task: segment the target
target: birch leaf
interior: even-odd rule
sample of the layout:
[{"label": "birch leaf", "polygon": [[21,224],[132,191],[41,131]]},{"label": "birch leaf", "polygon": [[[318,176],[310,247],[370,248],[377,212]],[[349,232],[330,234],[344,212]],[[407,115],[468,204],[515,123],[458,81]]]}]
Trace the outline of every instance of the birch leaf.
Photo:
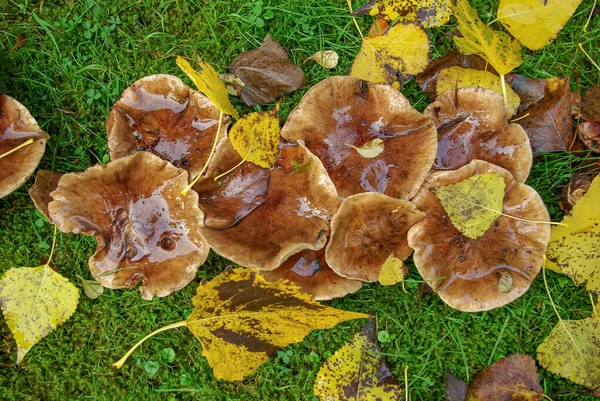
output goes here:
[{"label": "birch leaf", "polygon": [[346,144],[356,150],[362,157],[367,158],[374,158],[380,155],[384,150],[384,142],[381,138],[376,138],[367,142],[359,147],[350,144]]},{"label": "birch leaf", "polygon": [[249,161],[261,167],[268,168],[276,161],[279,152],[280,130],[278,114],[279,104],[270,112],[256,112],[250,113],[242,117],[231,129],[229,136],[231,143],[234,148],[245,161]]},{"label": "birch leaf", "polygon": [[452,13],[451,4],[451,0],[371,0],[363,5],[352,14],[355,15],[369,15],[384,19],[389,22],[397,20],[399,22],[421,22],[425,28],[440,26],[447,23]]},{"label": "birch leaf", "polygon": [[378,281],[381,285],[386,286],[391,286],[403,281],[407,270],[402,260],[398,258],[394,255],[390,254],[384,263],[381,270],[379,274]]},{"label": "birch leaf", "polygon": [[336,67],[338,63],[339,59],[339,55],[335,51],[331,50],[326,50],[324,51],[318,51],[310,57],[305,60],[305,62],[309,60],[313,60],[314,61],[323,67],[327,69],[331,69]]}]

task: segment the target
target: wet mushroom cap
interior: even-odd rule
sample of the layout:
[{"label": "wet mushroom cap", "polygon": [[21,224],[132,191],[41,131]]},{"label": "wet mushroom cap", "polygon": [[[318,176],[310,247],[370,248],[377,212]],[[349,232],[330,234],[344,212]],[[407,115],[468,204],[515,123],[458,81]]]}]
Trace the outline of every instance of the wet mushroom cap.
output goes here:
[{"label": "wet mushroom cap", "polygon": [[42,131],[35,120],[24,106],[13,98],[7,95],[0,95],[0,155],[7,153],[30,139],[35,141],[19,150],[0,159],[0,198],[7,196],[22,185],[32,175],[39,163],[44,153],[48,135]]},{"label": "wet mushroom cap", "polygon": [[[179,78],[170,75],[158,74],[145,77],[137,81],[125,90],[121,97],[112,108],[106,123],[108,142],[111,160],[115,160],[139,151],[146,151],[154,154],[178,167],[185,169],[190,175],[190,180],[199,173],[208,159],[217,131],[220,112],[217,108],[206,96],[184,84]],[[231,119],[227,116],[224,116],[219,136],[224,136]]]},{"label": "wet mushroom cap", "polygon": [[432,119],[437,128],[438,142],[437,154],[433,166],[433,170],[455,170],[467,164],[475,159],[483,160],[499,166],[509,170],[518,181],[523,182],[527,179],[532,163],[532,152],[527,134],[520,125],[513,123],[508,123],[509,115],[501,95],[489,89],[474,87],[468,87],[444,92],[425,109],[424,114]]},{"label": "wet mushroom cap", "polygon": [[483,311],[503,306],[516,299],[525,293],[541,268],[543,256],[550,238],[550,225],[523,221],[504,216],[498,217],[481,237],[473,240],[461,234],[452,224],[441,203],[433,191],[439,187],[457,183],[474,175],[493,173],[503,178],[505,182],[505,190],[502,213],[531,221],[550,221],[549,215],[541,198],[534,189],[515,180],[507,170],[483,161],[475,160],[458,170],[431,173],[413,200],[419,209],[426,212],[425,218],[410,229],[408,235],[408,243],[414,250],[414,262],[421,275],[447,304],[456,309],[467,312]]},{"label": "wet mushroom cap", "polygon": [[103,165],[94,166],[81,173],[72,173],[64,175],[59,182],[57,189],[50,194],[54,199],[49,205],[50,217],[61,231],[95,236],[98,243],[95,254],[89,259],[90,270],[100,283],[107,288],[118,288],[131,287],[142,281],[141,291],[143,299],[150,299],[154,296],[162,297],[185,286],[194,278],[197,271],[208,255],[209,247],[199,233],[203,218],[198,206],[198,195],[192,190],[186,196],[180,195],[188,182],[188,173],[147,152],[140,152]]},{"label": "wet mushroom cap", "polygon": [[350,196],[343,201],[339,210],[333,218],[332,223],[330,240],[326,249],[326,260],[333,270],[342,277],[369,282],[374,282],[378,280],[382,267],[390,255],[402,260],[406,259],[412,252],[407,242],[407,233],[410,228],[424,217],[424,213],[418,210],[416,206],[411,202],[399,199],[392,198],[383,194],[371,192]]},{"label": "wet mushroom cap", "polygon": [[44,216],[50,220],[48,205],[52,200],[50,193],[56,189],[59,181],[63,175],[62,173],[53,172],[49,170],[39,170],[36,175],[35,181],[29,190],[29,194],[35,206]]},{"label": "wet mushroom cap", "polygon": [[200,231],[215,252],[245,267],[273,270],[280,266],[287,258],[305,249],[318,250],[324,247],[326,243],[331,219],[339,206],[340,201],[334,186],[320,161],[301,144],[282,142],[280,146],[280,153],[271,170],[265,201],[235,225],[223,230],[204,228]]},{"label": "wet mushroom cap", "polygon": [[[380,192],[396,198],[409,199],[416,193],[434,160],[437,140],[435,128],[429,119],[413,109],[408,100],[398,91],[387,85],[371,84],[351,76],[333,76],[322,81],[309,90],[289,116],[281,132],[282,137],[291,141],[303,140],[309,150],[323,162],[341,197],[345,198],[351,195],[364,192]],[[380,140],[384,151],[373,157],[365,157],[356,150],[375,142]]]}]

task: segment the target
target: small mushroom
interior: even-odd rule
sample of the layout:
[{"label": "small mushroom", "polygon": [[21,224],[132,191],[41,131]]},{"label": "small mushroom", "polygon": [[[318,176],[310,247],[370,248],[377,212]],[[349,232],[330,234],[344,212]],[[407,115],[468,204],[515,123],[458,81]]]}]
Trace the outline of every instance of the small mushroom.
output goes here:
[{"label": "small mushroom", "polygon": [[50,219],[48,208],[48,204],[52,201],[51,192],[57,188],[59,181],[63,175],[62,173],[53,172],[48,170],[39,170],[36,175],[35,181],[29,190],[29,194],[35,206],[46,218]]},{"label": "small mushroom", "polygon": [[[145,77],[137,81],[124,91],[119,101],[113,106],[106,123],[108,142],[111,160],[116,160],[139,151],[146,151],[154,154],[178,167],[188,171],[190,180],[200,173],[209,157],[217,131],[220,113],[216,106],[204,95],[184,84],[179,78],[170,75],[158,74]],[[224,116],[219,136],[224,136],[231,119],[227,116]]]},{"label": "small mushroom", "polygon": [[509,115],[501,95],[492,90],[476,87],[468,87],[444,92],[425,109],[424,114],[432,119],[437,128],[438,142],[437,154],[432,170],[455,170],[467,164],[475,159],[483,160],[499,166],[509,170],[518,181],[523,182],[527,179],[532,163],[532,152],[527,134],[520,125],[508,122]]},{"label": "small mushroom", "polygon": [[[32,175],[39,163],[44,153],[48,135],[42,131],[35,120],[24,106],[13,98],[7,95],[0,95],[0,198],[7,196],[22,185]],[[15,151],[19,146],[23,146]]]},{"label": "small mushroom", "polygon": [[382,268],[387,259],[391,256],[403,261],[413,252],[407,242],[407,233],[410,228],[424,217],[424,213],[418,210],[413,203],[405,200],[397,199],[378,193],[371,192],[350,196],[343,201],[338,212],[333,216],[330,241],[326,249],[326,260],[333,270],[342,277],[369,282],[374,282],[378,280]]},{"label": "small mushroom", "polygon": [[107,288],[134,287],[140,280],[143,299],[150,299],[154,296],[164,297],[173,291],[183,288],[194,278],[199,267],[206,259],[210,249],[200,234],[203,216],[198,207],[198,196],[191,190],[186,196],[180,195],[188,182],[188,173],[147,152],[139,152],[106,164],[94,166],[81,173],[72,173],[64,175],[59,182],[57,189],[51,193],[53,200],[48,207],[51,219],[61,231],[95,236],[98,243],[95,254],[89,259],[90,270],[97,280]]},{"label": "small mushroom", "polygon": [[[503,306],[524,294],[542,266],[542,259],[550,238],[550,225],[533,222],[538,221],[549,222],[549,215],[541,198],[534,189],[515,180],[507,170],[481,160],[475,160],[456,171],[435,172],[430,175],[412,201],[427,215],[408,231],[408,243],[414,250],[413,260],[420,274],[447,304],[456,309],[467,312],[483,311]],[[531,221],[521,221],[503,215],[497,218],[483,235],[476,239],[467,238],[454,226],[434,192],[436,188],[460,182],[472,176],[493,173],[503,178],[505,182],[505,192],[502,212],[506,215]]]},{"label": "small mushroom", "polygon": [[[333,76],[322,81],[309,90],[289,116],[281,132],[282,137],[291,141],[303,140],[307,148],[322,161],[341,197],[345,198],[351,195],[364,192],[380,192],[396,198],[409,199],[415,194],[433,163],[437,139],[435,129],[430,119],[417,112],[402,94],[388,85],[372,84],[350,76]],[[375,152],[366,157],[359,150],[366,146],[371,148],[375,140],[384,150]]]}]

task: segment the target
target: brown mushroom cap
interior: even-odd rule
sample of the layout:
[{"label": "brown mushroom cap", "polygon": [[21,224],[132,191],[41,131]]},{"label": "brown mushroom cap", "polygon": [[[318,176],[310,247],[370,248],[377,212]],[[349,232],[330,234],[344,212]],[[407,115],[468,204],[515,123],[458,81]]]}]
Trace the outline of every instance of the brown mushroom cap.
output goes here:
[{"label": "brown mushroom cap", "polygon": [[0,198],[7,196],[22,185],[32,175],[39,163],[44,153],[48,135],[42,131],[35,120],[24,106],[13,98],[7,95],[0,95],[0,155],[4,154],[32,138],[34,142],[7,156],[0,159]]},{"label": "brown mushroom cap", "polygon": [[468,87],[445,92],[426,108],[424,114],[432,119],[437,128],[438,140],[437,155],[433,166],[433,170],[455,170],[467,164],[475,159],[483,160],[499,166],[509,170],[518,181],[523,182],[527,179],[532,163],[532,153],[527,133],[517,124],[508,124],[509,114],[504,104],[502,95],[491,90],[477,87]]},{"label": "brown mushroom cap", "polygon": [[550,238],[550,225],[520,221],[501,215],[480,238],[471,239],[461,234],[452,224],[442,205],[433,190],[439,187],[457,183],[474,175],[493,173],[503,178],[506,186],[502,213],[532,221],[549,221],[549,215],[542,200],[534,189],[515,180],[507,170],[483,161],[475,160],[458,170],[432,173],[427,179],[413,200],[421,210],[426,212],[425,218],[410,229],[408,235],[408,243],[415,251],[413,256],[414,262],[421,275],[449,306],[467,312],[483,311],[503,306],[524,294],[540,270],[544,254]]},{"label": "brown mushroom cap", "polygon": [[[217,131],[220,112],[217,108],[207,97],[184,84],[179,78],[170,75],[158,74],[145,77],[137,81],[124,91],[119,101],[113,106],[106,123],[108,142],[111,160],[116,160],[139,151],[148,151],[173,164],[188,171],[190,180],[200,173],[209,156]],[[219,136],[224,136],[230,121],[229,116],[224,116]]]},{"label": "brown mushroom cap", "polygon": [[[437,140],[435,128],[429,119],[416,111],[402,94],[388,85],[372,84],[350,76],[333,76],[322,81],[309,90],[289,116],[281,132],[282,137],[292,141],[303,140],[307,148],[323,162],[341,197],[345,197],[362,192],[380,192],[396,198],[409,199],[416,193],[434,160]],[[359,148],[377,139],[383,140],[384,152],[372,158],[362,157],[354,147]]]},{"label": "brown mushroom cap", "polygon": [[104,165],[94,166],[81,173],[66,174],[62,177],[56,190],[50,193],[54,200],[48,205],[50,217],[61,231],[96,236],[98,243],[96,252],[89,260],[90,271],[104,287],[111,288],[132,287],[142,280],[141,292],[144,299],[151,299],[154,295],[162,297],[187,285],[194,277],[199,267],[206,259],[210,249],[200,234],[203,216],[197,205],[199,200],[195,192],[191,191],[185,196],[180,195],[188,182],[188,173],[147,152],[139,152]]},{"label": "brown mushroom cap", "polygon": [[201,230],[203,236],[217,253],[243,266],[271,270],[276,269],[289,257],[305,249],[318,250],[324,247],[326,243],[331,219],[339,206],[339,199],[334,186],[320,161],[301,144],[281,142],[280,153],[270,172],[269,184],[264,203],[258,207],[235,225],[224,230],[218,230],[205,228]]},{"label": "brown mushroom cap", "polygon": [[62,173],[53,172],[49,170],[39,170],[36,175],[35,181],[29,190],[29,194],[35,206],[44,216],[50,220],[48,205],[52,200],[50,193],[56,189],[59,181],[63,175]]},{"label": "brown mushroom cap", "polygon": [[330,241],[326,249],[326,260],[333,270],[342,277],[369,282],[374,282],[378,280],[382,268],[390,254],[403,261],[413,252],[407,242],[407,233],[410,227],[419,221],[424,217],[424,213],[418,210],[412,202],[392,198],[383,194],[371,192],[350,196],[343,201],[332,221]]},{"label": "brown mushroom cap", "polygon": [[295,283],[301,287],[303,291],[313,295],[315,299],[319,301],[328,300],[344,296],[357,291],[362,287],[362,281],[350,280],[337,275],[327,264],[325,258],[325,248],[317,251],[309,250],[305,250],[289,258],[279,267],[275,270],[271,271],[262,271],[261,274],[269,281],[275,282],[280,279],[286,279]]}]

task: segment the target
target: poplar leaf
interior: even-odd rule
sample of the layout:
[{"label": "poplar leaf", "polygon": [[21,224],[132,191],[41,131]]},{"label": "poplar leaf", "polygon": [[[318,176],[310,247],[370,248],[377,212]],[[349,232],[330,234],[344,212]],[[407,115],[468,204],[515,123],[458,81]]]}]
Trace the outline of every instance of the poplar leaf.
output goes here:
[{"label": "poplar leaf", "polygon": [[384,142],[381,138],[376,138],[372,140],[365,143],[359,147],[350,144],[346,144],[356,150],[362,157],[367,158],[374,158],[380,155],[384,150]]},{"label": "poplar leaf", "polygon": [[406,268],[402,260],[398,258],[393,254],[390,254],[384,263],[379,274],[378,281],[381,285],[386,286],[391,286],[404,281],[405,273]]},{"label": "poplar leaf", "polygon": [[270,112],[256,112],[250,113],[242,117],[231,129],[229,136],[231,143],[234,148],[245,161],[249,161],[261,167],[268,168],[274,163],[277,158],[279,152],[280,130],[278,114],[279,104]]},{"label": "poplar leaf", "polygon": [[586,194],[574,205],[571,215],[565,216],[562,222],[567,226],[553,226],[550,241],[547,251],[548,265],[553,271],[556,266],[564,273],[570,277],[578,284],[586,284],[586,291],[600,293],[600,276],[597,271],[600,263],[600,206],[600,176],[597,176],[592,182]]},{"label": "poplar leaf", "polygon": [[305,62],[309,60],[313,60],[314,61],[323,67],[327,69],[331,69],[337,66],[339,59],[339,55],[335,51],[331,50],[327,50],[323,51],[318,51],[310,57],[305,60]]},{"label": "poplar leaf", "polygon": [[237,111],[231,103],[228,97],[228,92],[226,86],[221,80],[217,71],[209,64],[201,60],[197,60],[200,67],[200,72],[195,71],[188,61],[178,55],[176,63],[182,70],[194,83],[200,92],[206,95],[216,106],[219,110],[225,114],[233,116],[237,120],[239,116]]},{"label": "poplar leaf", "polygon": [[16,364],[20,363],[28,351],[43,338],[71,317],[77,307],[79,296],[78,290],[69,280],[53,270],[49,265],[45,264],[37,267],[31,267],[10,268],[0,279],[0,304],[7,324],[13,335],[18,347]]},{"label": "poplar leaf", "polygon": [[581,0],[501,0],[498,7],[497,18],[515,38],[519,40],[522,44],[530,49],[535,50],[540,49],[553,41],[575,11],[581,2]]},{"label": "poplar leaf", "polygon": [[402,389],[386,365],[376,341],[373,321],[371,319],[352,340],[328,359],[318,373],[313,390],[315,395],[322,401],[397,401],[402,393]]},{"label": "poplar leaf", "polygon": [[463,36],[454,36],[453,39],[460,51],[466,55],[475,54],[480,56],[490,63],[495,70],[501,75],[504,75],[511,71],[522,63],[521,52],[521,47],[518,41],[511,38],[507,33],[494,31],[485,24],[479,17],[476,10],[471,7],[468,0],[455,0],[453,11],[458,23],[457,28]]},{"label": "poplar leaf", "polygon": [[352,14],[355,15],[369,15],[384,19],[389,22],[397,20],[399,22],[421,22],[425,28],[440,26],[447,23],[452,13],[451,0],[371,0],[363,5]]},{"label": "poplar leaf", "polygon": [[465,236],[472,239],[476,239],[484,234],[496,218],[500,217],[503,204],[505,183],[503,178],[493,173],[475,175],[457,183],[437,188],[434,191],[454,226]]}]

